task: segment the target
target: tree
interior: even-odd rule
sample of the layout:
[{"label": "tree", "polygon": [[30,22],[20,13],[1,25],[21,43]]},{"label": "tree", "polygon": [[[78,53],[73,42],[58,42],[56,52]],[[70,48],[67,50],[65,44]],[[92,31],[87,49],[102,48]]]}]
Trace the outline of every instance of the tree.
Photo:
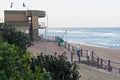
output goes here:
[{"label": "tree", "polygon": [[26,36],[23,32],[19,31],[16,31],[14,26],[7,24],[0,24],[0,34],[2,35],[3,41],[7,41],[9,44],[13,44],[14,42],[14,44],[22,49],[22,53],[25,53],[27,48],[31,45],[31,41],[28,36]]},{"label": "tree", "polygon": [[31,55],[27,52],[26,54],[21,54],[21,50],[18,46],[17,48],[14,44],[9,44],[6,42],[4,42],[0,41],[0,80],[51,80],[51,78],[49,74],[51,73],[44,71],[41,72],[41,68],[37,66],[35,66],[35,70],[34,74],[30,68],[31,60],[32,56],[29,56]]},{"label": "tree", "polygon": [[66,61],[66,57],[63,55],[55,56],[49,55],[45,55],[41,54],[36,57],[38,58],[33,58],[32,61],[32,65],[35,65],[33,66],[32,66],[32,68],[33,72],[35,67],[34,66],[37,65],[41,67],[43,70],[45,67],[46,71],[49,71],[52,78],[52,80],[79,80],[80,76],[79,71],[78,73],[79,66],[75,63],[71,63],[68,61]]}]

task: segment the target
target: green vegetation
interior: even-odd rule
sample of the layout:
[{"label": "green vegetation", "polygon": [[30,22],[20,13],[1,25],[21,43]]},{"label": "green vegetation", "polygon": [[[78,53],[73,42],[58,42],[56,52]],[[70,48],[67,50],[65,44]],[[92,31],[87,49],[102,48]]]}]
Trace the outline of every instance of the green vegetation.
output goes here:
[{"label": "green vegetation", "polygon": [[78,71],[79,68],[77,64],[75,63],[71,63],[68,61],[66,61],[66,58],[63,53],[63,55],[56,56],[48,55],[46,55],[41,54],[36,57],[38,58],[33,58],[32,61],[32,65],[33,65],[35,65],[31,67],[33,68],[32,69],[34,72],[34,68],[36,67],[33,67],[36,65],[41,67],[43,70],[45,67],[46,71],[49,71],[51,75],[52,79],[53,80],[79,80],[80,76],[79,72]]},{"label": "green vegetation", "polygon": [[30,40],[24,33],[17,31],[15,31],[15,29],[12,25],[4,24],[0,24],[0,35],[1,33],[0,40],[0,80],[79,80],[80,76],[78,70],[79,68],[77,64],[75,63],[71,63],[67,61],[66,62],[66,58],[63,53],[63,55],[61,55],[57,56],[56,54],[55,56],[49,55],[45,55],[41,54],[36,57],[31,56],[29,52],[26,52],[26,49],[31,45],[31,41]]},{"label": "green vegetation", "polygon": [[32,70],[30,69],[31,67],[31,60],[32,56],[29,56],[31,55],[27,52],[26,54],[21,54],[21,49],[17,47],[13,44],[12,45],[7,43],[8,42],[2,42],[1,40],[0,45],[0,80],[51,80],[51,78],[49,74],[51,73],[44,71],[41,72],[41,68],[37,66],[35,66],[35,70],[33,74]]},{"label": "green vegetation", "polygon": [[9,43],[10,44],[14,44],[19,47],[21,48],[23,54],[24,53],[25,53],[27,48],[31,45],[31,41],[30,41],[29,37],[26,36],[23,32],[19,31],[15,31],[15,27],[11,25],[7,24],[0,24],[0,34],[2,35],[3,41],[5,41]]}]

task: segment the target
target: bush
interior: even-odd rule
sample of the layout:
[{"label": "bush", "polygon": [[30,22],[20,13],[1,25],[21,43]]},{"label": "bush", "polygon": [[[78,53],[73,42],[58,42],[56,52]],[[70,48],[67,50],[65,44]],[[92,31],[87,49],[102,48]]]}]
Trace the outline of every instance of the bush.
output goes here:
[{"label": "bush", "polygon": [[68,61],[66,61],[66,57],[63,55],[55,56],[49,55],[45,55],[41,54],[36,57],[38,58],[33,58],[32,61],[32,65],[35,65],[33,66],[32,66],[32,68],[33,72],[35,67],[34,66],[37,65],[41,67],[43,70],[45,67],[46,71],[49,71],[52,78],[52,80],[79,80],[80,76],[79,72],[78,71],[79,68],[77,64],[75,63],[71,63]]},{"label": "bush", "polygon": [[3,41],[6,41],[10,44],[14,44],[22,49],[22,53],[25,53],[27,48],[31,45],[31,41],[30,41],[29,37],[26,36],[23,32],[19,31],[15,31],[15,27],[11,25],[5,24],[1,24],[0,27],[0,34],[2,35]]},{"label": "bush", "polygon": [[51,80],[51,78],[49,74],[51,73],[44,71],[41,72],[41,68],[37,66],[35,66],[35,72],[33,73],[31,69],[30,70],[31,58],[32,58],[28,52],[25,54],[21,54],[21,52],[20,48],[17,47],[13,44],[11,45],[5,42],[2,42],[1,40],[0,45],[0,80]]}]

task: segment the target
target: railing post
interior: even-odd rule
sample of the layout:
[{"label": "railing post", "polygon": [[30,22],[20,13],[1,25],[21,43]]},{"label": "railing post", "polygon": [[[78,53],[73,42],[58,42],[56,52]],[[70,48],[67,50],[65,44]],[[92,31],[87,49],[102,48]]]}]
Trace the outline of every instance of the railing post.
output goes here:
[{"label": "railing post", "polygon": [[109,72],[113,70],[112,69],[110,60],[108,60],[108,70]]},{"label": "railing post", "polygon": [[64,47],[67,48],[66,45],[66,40],[64,43]]},{"label": "railing post", "polygon": [[97,68],[99,68],[99,56],[97,59]]},{"label": "railing post", "polygon": [[120,73],[120,68],[119,70],[119,75]]},{"label": "railing post", "polygon": [[73,52],[71,52],[71,62],[73,62]]},{"label": "railing post", "polygon": [[83,56],[82,49],[80,49],[81,58]]},{"label": "railing post", "polygon": [[80,54],[78,57],[78,61],[80,64],[81,59],[80,61]]},{"label": "railing post", "polygon": [[87,52],[87,62],[88,66],[90,62],[89,59],[88,49]]},{"label": "railing post", "polygon": [[75,48],[73,46],[72,49],[73,54],[75,54]]},{"label": "railing post", "polygon": [[93,51],[91,51],[91,55],[92,59],[91,57],[92,63],[94,60],[94,55]]},{"label": "railing post", "polygon": [[[58,40],[54,39],[54,36],[51,36],[51,40],[58,42]],[[55,36],[55,38],[56,38],[56,37]]]},{"label": "railing post", "polygon": [[70,44],[68,44],[68,51],[70,51]]},{"label": "railing post", "polygon": [[73,63],[73,55],[75,54],[75,50],[73,46],[72,48],[71,56],[71,60]]},{"label": "railing post", "polygon": [[104,60],[100,59],[100,66],[102,69],[103,65],[103,61]]}]

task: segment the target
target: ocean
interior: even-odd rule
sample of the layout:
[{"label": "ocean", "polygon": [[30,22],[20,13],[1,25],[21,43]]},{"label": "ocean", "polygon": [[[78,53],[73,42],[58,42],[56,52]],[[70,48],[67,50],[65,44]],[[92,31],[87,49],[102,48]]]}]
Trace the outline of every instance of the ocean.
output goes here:
[{"label": "ocean", "polygon": [[[92,45],[105,47],[109,48],[120,49],[120,28],[49,28],[47,34],[48,32],[48,36],[59,36],[65,40],[69,42],[78,43],[87,44]],[[43,29],[39,30],[39,32],[40,34],[44,34],[46,32],[44,31],[46,30]]]}]

